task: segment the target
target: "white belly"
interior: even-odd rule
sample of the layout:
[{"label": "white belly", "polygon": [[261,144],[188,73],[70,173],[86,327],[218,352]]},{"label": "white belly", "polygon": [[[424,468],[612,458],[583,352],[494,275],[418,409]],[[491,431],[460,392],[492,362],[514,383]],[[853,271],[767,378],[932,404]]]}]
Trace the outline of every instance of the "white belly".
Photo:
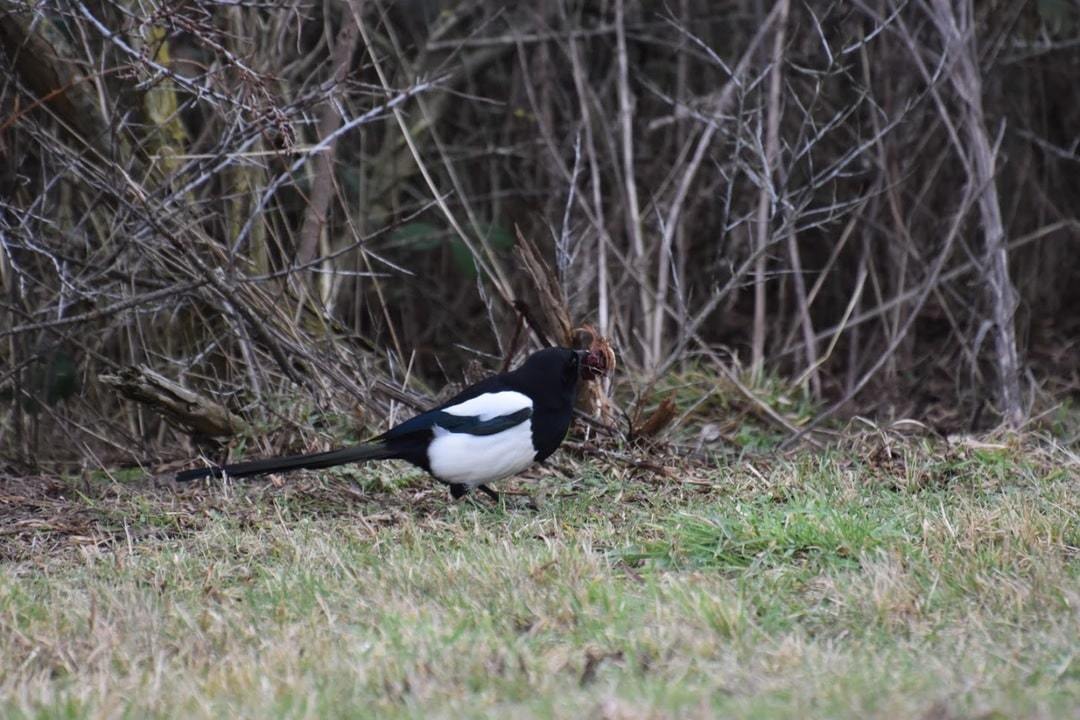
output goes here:
[{"label": "white belly", "polygon": [[428,448],[428,458],[432,474],[439,479],[449,483],[457,483],[473,486],[484,484],[516,474],[533,463],[536,451],[532,444],[531,419],[494,435],[473,435],[466,433],[454,433],[437,426],[433,427],[434,437]]}]

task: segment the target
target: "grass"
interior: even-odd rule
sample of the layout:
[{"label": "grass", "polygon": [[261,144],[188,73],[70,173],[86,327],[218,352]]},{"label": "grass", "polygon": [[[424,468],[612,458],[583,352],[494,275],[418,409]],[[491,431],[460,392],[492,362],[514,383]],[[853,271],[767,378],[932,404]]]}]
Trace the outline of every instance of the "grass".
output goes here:
[{"label": "grass", "polygon": [[539,511],[447,501],[441,489],[397,468],[361,471],[362,479],[308,476],[277,488],[265,482],[181,491],[132,478],[67,481],[85,524],[65,538],[55,528],[1,538],[12,543],[0,568],[0,717],[630,717],[1066,717],[1080,707],[1080,486],[1069,458],[1032,445],[977,447],[868,442],[841,450],[679,471],[668,478],[587,463],[543,478]]}]

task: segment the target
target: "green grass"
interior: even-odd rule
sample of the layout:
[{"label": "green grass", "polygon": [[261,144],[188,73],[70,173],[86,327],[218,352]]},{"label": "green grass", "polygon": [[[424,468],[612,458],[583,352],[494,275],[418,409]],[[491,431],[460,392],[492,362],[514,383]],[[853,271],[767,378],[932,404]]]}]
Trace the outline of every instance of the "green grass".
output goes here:
[{"label": "green grass", "polygon": [[[540,511],[449,503],[440,490],[395,469],[367,477],[350,496],[327,480],[208,488],[177,499],[167,490],[125,491],[97,516],[113,533],[105,543],[64,546],[0,566],[0,717],[23,717],[657,717],[1072,717],[1080,705],[1080,485],[1075,464],[1037,448],[933,448],[920,444],[898,444],[684,471],[665,478],[587,464],[574,467],[573,480],[544,476]],[[99,505],[119,490],[113,484],[82,496]]]}]

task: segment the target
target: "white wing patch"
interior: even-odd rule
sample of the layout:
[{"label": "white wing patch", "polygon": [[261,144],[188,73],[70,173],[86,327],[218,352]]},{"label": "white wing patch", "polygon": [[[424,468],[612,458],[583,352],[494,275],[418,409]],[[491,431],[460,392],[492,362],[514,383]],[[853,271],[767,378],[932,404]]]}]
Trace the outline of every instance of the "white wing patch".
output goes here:
[{"label": "white wing patch", "polygon": [[[534,462],[536,451],[532,441],[531,418],[491,436],[452,432],[437,425],[432,427],[434,436],[428,447],[428,458],[432,474],[443,481],[474,486],[489,483],[518,473]],[[479,396],[442,410],[452,415],[477,417],[485,421],[532,407],[532,401],[525,395],[511,390]]]},{"label": "white wing patch", "polygon": [[458,416],[470,416],[477,417],[482,421],[487,421],[500,416],[509,415],[520,410],[532,407],[532,402],[530,398],[522,393],[511,391],[503,391],[492,393],[485,393],[455,405],[444,408],[441,411]]}]

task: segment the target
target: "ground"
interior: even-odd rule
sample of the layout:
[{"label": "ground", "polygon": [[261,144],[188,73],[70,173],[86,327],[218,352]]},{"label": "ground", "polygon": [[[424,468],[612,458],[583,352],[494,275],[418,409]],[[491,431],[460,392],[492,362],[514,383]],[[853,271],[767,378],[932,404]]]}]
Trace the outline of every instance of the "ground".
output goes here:
[{"label": "ground", "polygon": [[535,497],[539,509],[526,508],[514,494],[503,504],[451,501],[445,489],[407,468],[386,465],[249,482],[178,487],[136,472],[0,481],[0,717],[591,717],[606,718],[743,717],[960,718],[1075,717],[1080,703],[1080,464],[1069,449],[1024,438],[954,441],[870,433],[832,448],[655,469],[559,453],[556,468],[508,484]]}]

